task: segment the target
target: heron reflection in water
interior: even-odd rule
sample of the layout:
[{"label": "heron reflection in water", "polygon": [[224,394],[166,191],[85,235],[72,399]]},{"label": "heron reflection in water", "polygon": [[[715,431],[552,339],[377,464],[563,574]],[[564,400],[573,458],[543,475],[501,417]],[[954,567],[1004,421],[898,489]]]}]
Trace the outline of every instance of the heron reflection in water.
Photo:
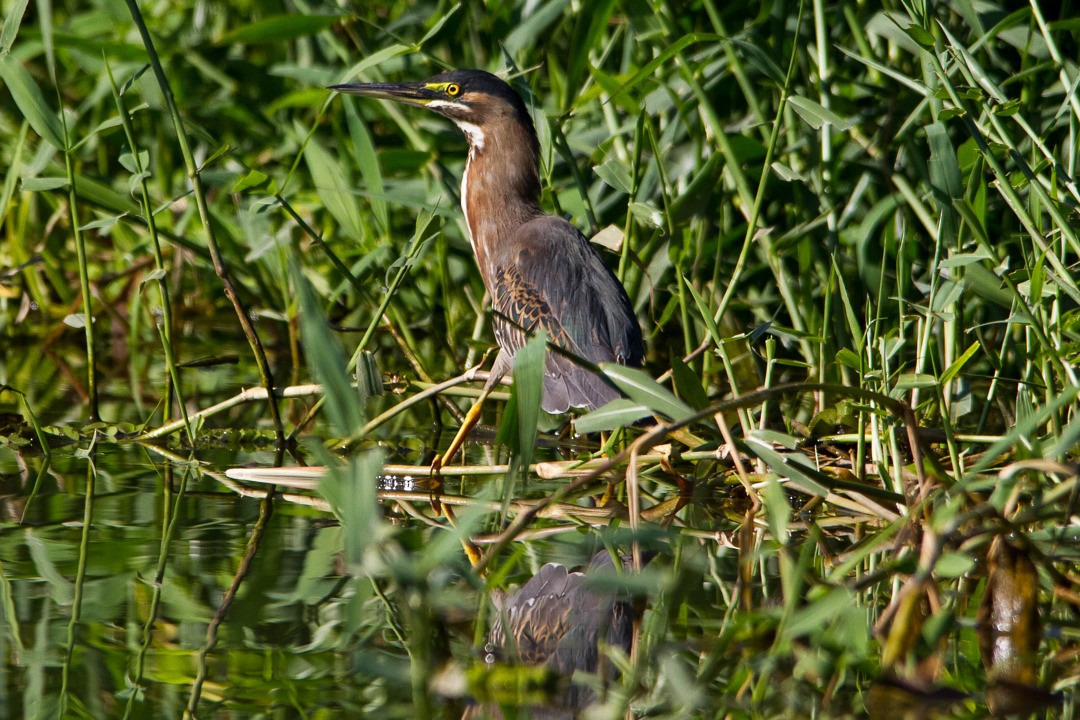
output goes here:
[{"label": "heron reflection in water", "polygon": [[[570,680],[576,672],[584,672],[610,681],[616,673],[604,656],[603,648],[618,649],[629,656],[633,638],[634,604],[628,593],[616,590],[611,584],[595,582],[605,576],[614,577],[618,571],[609,552],[601,551],[595,555],[584,571],[573,571],[555,562],[545,565],[517,591],[495,600],[497,611],[484,651],[484,661],[490,664],[501,663],[548,667],[559,679]],[[599,699],[588,684],[571,681],[546,704],[529,706],[529,716],[535,720],[570,720]],[[469,705],[461,720],[504,720],[504,715],[495,703]],[[629,571],[633,561],[627,557],[621,559],[622,571]]]}]

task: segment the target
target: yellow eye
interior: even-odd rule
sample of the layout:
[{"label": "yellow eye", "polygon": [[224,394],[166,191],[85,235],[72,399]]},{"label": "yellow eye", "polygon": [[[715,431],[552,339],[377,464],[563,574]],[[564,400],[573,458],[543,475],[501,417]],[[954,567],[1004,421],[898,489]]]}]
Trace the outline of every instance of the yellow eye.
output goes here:
[{"label": "yellow eye", "polygon": [[445,91],[449,96],[454,97],[460,94],[461,90],[460,85],[453,83],[451,83],[446,86]]}]

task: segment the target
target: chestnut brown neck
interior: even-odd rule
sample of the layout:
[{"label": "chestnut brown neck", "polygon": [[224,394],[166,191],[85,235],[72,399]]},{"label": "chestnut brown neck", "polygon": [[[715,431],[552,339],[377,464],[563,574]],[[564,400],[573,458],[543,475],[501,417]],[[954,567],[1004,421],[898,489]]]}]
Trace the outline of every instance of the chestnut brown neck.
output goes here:
[{"label": "chestnut brown neck", "polygon": [[458,125],[468,137],[470,144],[469,156],[462,179],[461,201],[472,246],[485,284],[490,292],[501,239],[510,237],[518,227],[542,214],[540,207],[539,149],[534,132],[507,116],[500,116],[487,121],[481,126],[459,121]]}]

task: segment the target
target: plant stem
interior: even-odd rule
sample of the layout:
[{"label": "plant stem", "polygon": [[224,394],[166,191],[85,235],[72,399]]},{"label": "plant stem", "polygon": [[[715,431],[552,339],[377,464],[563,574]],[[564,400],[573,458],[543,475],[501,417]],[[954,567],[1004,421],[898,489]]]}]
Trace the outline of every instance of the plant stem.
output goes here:
[{"label": "plant stem", "polygon": [[272,374],[263,346],[246,310],[241,301],[219,250],[209,212],[198,166],[196,165],[176,102],[149,33],[137,4],[136,0],[127,0],[128,8],[139,31],[175,130],[179,145],[192,186],[199,217],[206,235],[207,245],[215,272],[222,282],[224,291],[234,309],[257,363],[263,387],[267,390],[267,398],[278,443],[283,443],[285,438],[281,415],[274,395]]}]

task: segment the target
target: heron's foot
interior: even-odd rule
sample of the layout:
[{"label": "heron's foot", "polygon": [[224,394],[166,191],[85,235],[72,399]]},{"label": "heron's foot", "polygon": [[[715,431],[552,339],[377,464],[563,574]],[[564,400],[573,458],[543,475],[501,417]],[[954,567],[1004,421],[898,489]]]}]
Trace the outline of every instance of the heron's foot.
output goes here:
[{"label": "heron's foot", "polygon": [[443,514],[445,507],[441,501],[443,485],[443,481],[440,470],[444,467],[442,455],[436,455],[429,468],[429,498],[433,512],[437,515]]}]

